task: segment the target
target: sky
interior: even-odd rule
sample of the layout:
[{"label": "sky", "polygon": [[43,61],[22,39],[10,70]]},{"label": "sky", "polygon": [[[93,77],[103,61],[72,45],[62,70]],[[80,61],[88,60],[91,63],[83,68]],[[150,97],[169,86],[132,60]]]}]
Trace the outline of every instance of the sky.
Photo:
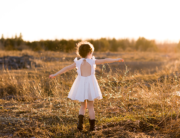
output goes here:
[{"label": "sky", "polygon": [[10,37],[14,37],[16,33],[18,36],[21,32],[24,40],[29,41],[34,41],[44,39],[44,40],[49,39],[81,39],[83,40],[92,38],[93,39],[98,39],[103,37],[108,38],[113,38],[120,39],[122,38],[137,39],[140,37],[144,37],[148,39],[154,39],[159,42],[180,42],[180,0],[0,0],[0,35],[4,35],[5,38]]}]

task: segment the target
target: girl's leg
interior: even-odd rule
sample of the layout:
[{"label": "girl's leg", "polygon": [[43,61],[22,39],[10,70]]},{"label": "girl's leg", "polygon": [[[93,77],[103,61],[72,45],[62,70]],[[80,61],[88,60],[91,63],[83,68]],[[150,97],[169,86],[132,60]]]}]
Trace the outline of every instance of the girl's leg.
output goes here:
[{"label": "girl's leg", "polygon": [[95,119],[95,113],[93,103],[93,101],[88,101],[87,99],[87,106],[89,113],[89,118],[92,119],[90,120]]},{"label": "girl's leg", "polygon": [[79,111],[79,117],[78,115],[79,120],[77,126],[77,127],[80,131],[83,130],[83,120],[85,112],[86,107],[87,109],[87,104],[86,100],[83,102],[81,102],[81,107]]},{"label": "girl's leg", "polygon": [[81,106],[79,112],[79,114],[84,115],[85,114],[85,110],[87,107],[87,101],[86,100],[83,102],[81,102]]}]

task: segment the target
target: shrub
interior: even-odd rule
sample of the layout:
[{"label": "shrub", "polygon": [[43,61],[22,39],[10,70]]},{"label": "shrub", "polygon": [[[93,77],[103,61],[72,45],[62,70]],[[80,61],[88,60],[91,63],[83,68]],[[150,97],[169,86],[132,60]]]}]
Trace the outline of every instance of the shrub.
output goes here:
[{"label": "shrub", "polygon": [[177,45],[177,51],[180,52],[180,40],[179,43]]},{"label": "shrub", "polygon": [[153,51],[157,51],[158,49],[156,44],[154,40],[148,40],[143,37],[139,37],[137,41],[136,42],[135,46],[136,50],[141,51],[149,51],[147,50]]}]

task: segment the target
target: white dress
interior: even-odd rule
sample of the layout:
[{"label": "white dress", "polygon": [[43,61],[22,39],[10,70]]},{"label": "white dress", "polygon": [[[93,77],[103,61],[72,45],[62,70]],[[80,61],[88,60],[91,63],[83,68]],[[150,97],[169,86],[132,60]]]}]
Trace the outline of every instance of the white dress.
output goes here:
[{"label": "white dress", "polygon": [[[68,99],[69,98],[73,100],[77,100],[81,102],[85,102],[83,101],[87,99],[87,100],[92,101],[95,99],[102,99],[102,94],[96,78],[95,75],[95,70],[96,66],[95,61],[96,60],[94,56],[93,55],[92,59],[86,58],[88,59],[82,58],[78,60],[75,57],[74,61],[76,63],[76,67],[78,75],[73,84],[68,95]],[[84,59],[91,65],[91,75],[86,77],[82,76],[81,75],[81,69],[80,71],[81,63],[82,63]]]}]

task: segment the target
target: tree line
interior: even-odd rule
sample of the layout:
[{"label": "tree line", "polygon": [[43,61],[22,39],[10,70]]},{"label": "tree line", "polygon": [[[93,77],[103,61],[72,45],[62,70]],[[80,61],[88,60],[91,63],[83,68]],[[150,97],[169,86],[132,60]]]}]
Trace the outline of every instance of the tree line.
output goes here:
[{"label": "tree line", "polygon": [[[53,51],[70,52],[74,51],[77,43],[81,41],[80,39],[76,40],[71,39],[69,40],[63,39],[57,40],[59,39],[51,40],[47,40],[31,41],[33,42],[28,41],[24,41],[23,38],[22,34],[20,32],[19,36],[15,35],[14,37],[8,38],[4,38],[4,36],[2,34],[0,41],[0,49],[3,50],[19,50],[30,49],[34,51],[47,50]],[[111,38],[113,39],[107,38],[93,39],[89,39],[85,40],[88,41],[94,45],[95,51],[105,52],[110,51],[114,52],[121,51],[158,51],[158,48],[156,43],[155,40],[149,40],[143,37],[139,37],[137,40],[123,39],[119,39]],[[176,47],[180,49],[180,41]]]}]

